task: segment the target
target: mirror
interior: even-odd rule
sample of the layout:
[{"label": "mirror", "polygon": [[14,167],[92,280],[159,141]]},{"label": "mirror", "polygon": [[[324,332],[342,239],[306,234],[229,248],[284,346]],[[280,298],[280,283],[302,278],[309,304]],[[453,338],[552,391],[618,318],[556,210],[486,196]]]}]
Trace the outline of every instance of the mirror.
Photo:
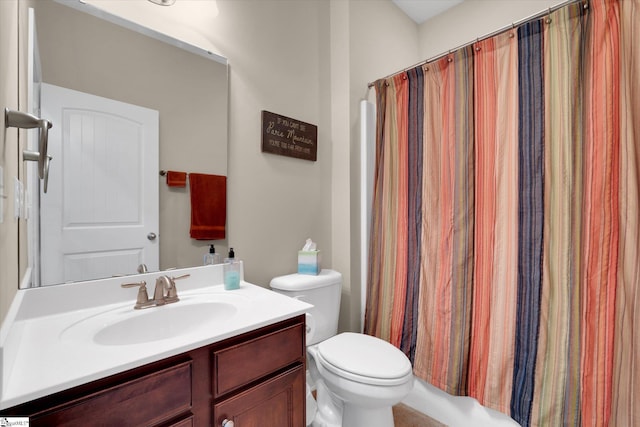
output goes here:
[{"label": "mirror", "polygon": [[[220,175],[227,175],[227,115],[228,73],[226,59],[116,17],[83,2],[73,2],[73,7],[51,0],[21,0],[21,12],[30,7],[34,9],[36,34],[42,82],[48,84],[158,111],[159,170],[169,170]],[[214,243],[218,252],[227,251],[227,241],[197,241],[190,238],[190,196],[188,187],[168,187],[163,176],[157,174],[159,230],[148,230],[156,234],[159,251],[159,270],[201,265],[210,243]],[[26,236],[30,256],[21,255],[21,265],[28,265],[31,271],[38,271],[40,255],[37,222],[45,221],[54,215],[49,204],[32,195],[31,206],[37,208],[29,215]],[[121,268],[101,273],[101,277],[136,273],[137,264],[123,272]],[[53,158],[50,168],[52,172],[66,168],[62,159]],[[128,23],[131,29],[116,24],[112,21]],[[27,171],[26,183],[34,182]],[[37,274],[32,274],[32,282],[37,282]],[[159,36],[164,42],[148,35]],[[84,7],[93,12],[85,14]],[[42,200],[49,194],[40,194]],[[54,128],[62,124],[53,122]]]}]

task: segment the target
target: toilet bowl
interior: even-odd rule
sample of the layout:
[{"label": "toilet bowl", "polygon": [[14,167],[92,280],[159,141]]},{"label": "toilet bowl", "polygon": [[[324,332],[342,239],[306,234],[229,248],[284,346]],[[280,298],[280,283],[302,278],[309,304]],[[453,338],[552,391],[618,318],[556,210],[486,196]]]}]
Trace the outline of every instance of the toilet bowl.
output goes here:
[{"label": "toilet bowl", "polygon": [[[319,389],[318,393],[328,392],[332,394],[332,399],[340,401],[341,407],[332,411],[342,410],[341,424],[336,425],[360,427],[386,427],[393,426],[392,406],[401,401],[413,388],[413,375],[410,361],[401,351],[385,341],[367,335],[354,333],[341,333],[307,350],[312,356],[326,390]],[[325,422],[325,425],[333,427],[331,423]]]},{"label": "toilet bowl", "polygon": [[[384,340],[364,334],[347,332],[336,335],[338,311],[340,303],[341,275],[333,270],[324,270],[317,276],[294,274],[272,279],[271,288],[275,291],[315,305],[307,314],[307,365],[308,369],[307,424],[316,427],[393,427],[392,406],[401,401],[413,388],[413,376],[411,363],[404,353]],[[314,387],[316,391],[316,402],[312,397],[310,391]]]}]

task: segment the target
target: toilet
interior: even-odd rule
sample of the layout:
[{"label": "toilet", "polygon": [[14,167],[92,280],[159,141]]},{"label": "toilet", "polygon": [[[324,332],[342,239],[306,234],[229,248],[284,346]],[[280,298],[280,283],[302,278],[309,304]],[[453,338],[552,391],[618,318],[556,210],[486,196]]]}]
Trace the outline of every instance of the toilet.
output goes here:
[{"label": "toilet", "polygon": [[[342,282],[342,275],[334,270],[322,269],[319,275],[291,274],[274,278],[270,284],[272,290],[290,297],[299,299],[315,306],[306,313],[307,377],[307,425],[315,427],[393,427],[392,406],[401,401],[413,388],[413,376],[411,363],[404,353],[384,340],[364,334],[348,332],[337,334]],[[316,399],[311,395],[314,388],[316,392]]]}]

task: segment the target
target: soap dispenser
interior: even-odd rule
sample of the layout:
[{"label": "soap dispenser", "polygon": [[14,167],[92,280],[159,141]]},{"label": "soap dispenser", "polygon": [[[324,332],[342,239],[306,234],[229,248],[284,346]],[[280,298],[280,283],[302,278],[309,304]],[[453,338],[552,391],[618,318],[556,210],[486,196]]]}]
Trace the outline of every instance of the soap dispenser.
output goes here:
[{"label": "soap dispenser", "polygon": [[240,279],[241,262],[235,258],[235,254],[233,248],[230,248],[228,256],[224,262],[224,289],[229,290],[239,289]]},{"label": "soap dispenser", "polygon": [[209,251],[204,257],[204,265],[213,265],[222,263],[221,256],[220,254],[215,253],[215,248],[213,244],[211,244],[209,250]]}]

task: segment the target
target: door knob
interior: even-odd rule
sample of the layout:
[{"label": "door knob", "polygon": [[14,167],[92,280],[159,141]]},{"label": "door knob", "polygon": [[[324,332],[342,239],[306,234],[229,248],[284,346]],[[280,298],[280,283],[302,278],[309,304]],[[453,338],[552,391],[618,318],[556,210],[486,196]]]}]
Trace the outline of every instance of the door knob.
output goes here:
[{"label": "door knob", "polygon": [[230,420],[226,419],[225,418],[222,422],[221,426],[224,427],[234,427],[234,422]]},{"label": "door knob", "polygon": [[148,232],[147,239],[151,241],[156,239],[157,235],[155,233],[151,232],[149,234]]}]

